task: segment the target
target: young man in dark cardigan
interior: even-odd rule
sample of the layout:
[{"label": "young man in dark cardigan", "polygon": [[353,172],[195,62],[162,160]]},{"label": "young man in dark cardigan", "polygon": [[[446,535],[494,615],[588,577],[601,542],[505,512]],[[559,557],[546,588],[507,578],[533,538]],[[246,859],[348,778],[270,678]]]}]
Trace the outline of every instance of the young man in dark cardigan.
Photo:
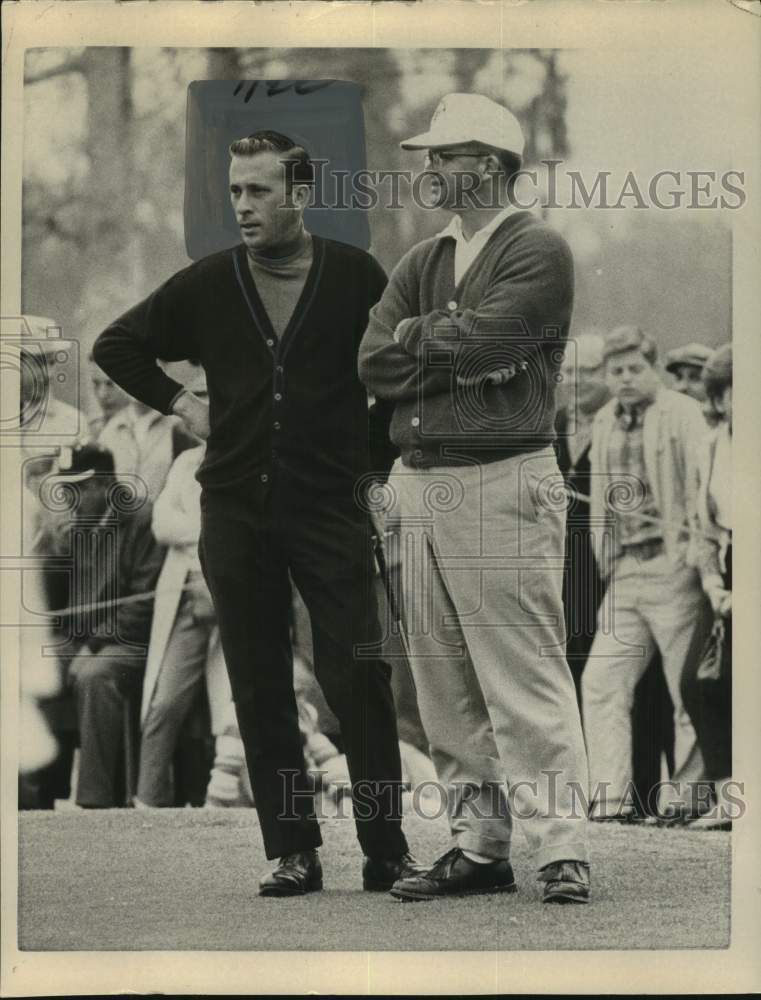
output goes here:
[{"label": "young man in dark cardigan", "polygon": [[[289,628],[291,598],[290,573],[309,610],[313,630],[316,675],[340,724],[353,786],[356,828],[364,856],[363,887],[384,891],[413,864],[401,826],[401,767],[389,667],[377,657],[380,628],[373,591],[370,525],[354,494],[359,480],[370,471],[367,395],[357,376],[357,350],[370,310],[387,284],[383,270],[369,253],[307,233],[302,220],[314,174],[306,151],[278,132],[258,132],[231,145],[230,196],[242,237],[240,245],[205,258],[180,271],[104,331],[95,343],[95,360],[123,389],[161,412],[178,414],[193,433],[207,441],[206,457],[197,474],[202,486],[201,561],[216,610],[267,857],[281,862],[260,884],[261,895],[299,895],[323,887],[317,851],[321,838],[304,763],[295,696]],[[209,406],[166,375],[155,362],[197,358],[206,370]]]},{"label": "young man in dark cardigan", "polygon": [[524,144],[520,125],[509,111],[481,95],[449,94],[437,106],[429,131],[402,143],[402,148],[426,150],[434,195],[455,216],[443,232],[414,246],[397,265],[371,319],[360,349],[360,376],[372,393],[394,404],[390,436],[402,452],[387,482],[400,517],[411,663],[421,715],[440,782],[446,787],[453,846],[428,871],[401,878],[390,891],[403,900],[430,900],[441,896],[514,891],[515,885],[510,859],[513,812],[522,819],[548,902],[588,902],[589,890],[586,802],[587,764],[574,685],[565,657],[562,593],[565,511],[562,482],[553,450],[556,388],[572,311],[573,267],[569,248],[558,232],[510,202]]}]

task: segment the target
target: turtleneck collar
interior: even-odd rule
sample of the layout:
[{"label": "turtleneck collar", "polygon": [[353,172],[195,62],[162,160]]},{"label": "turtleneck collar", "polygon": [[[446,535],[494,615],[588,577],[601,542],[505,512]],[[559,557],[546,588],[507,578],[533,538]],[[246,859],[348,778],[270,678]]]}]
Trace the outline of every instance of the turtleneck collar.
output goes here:
[{"label": "turtleneck collar", "polygon": [[245,248],[250,261],[259,266],[274,269],[288,265],[306,254],[311,248],[312,237],[302,226],[295,239],[274,248],[272,252],[268,254],[259,253],[249,248]]}]

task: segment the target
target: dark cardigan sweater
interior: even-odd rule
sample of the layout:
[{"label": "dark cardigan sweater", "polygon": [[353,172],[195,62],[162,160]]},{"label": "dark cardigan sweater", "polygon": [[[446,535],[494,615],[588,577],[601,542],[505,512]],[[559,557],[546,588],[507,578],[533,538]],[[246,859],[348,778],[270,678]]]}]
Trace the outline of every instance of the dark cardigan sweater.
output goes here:
[{"label": "dark cardigan sweater", "polygon": [[[487,462],[545,447],[554,442],[555,390],[569,328],[573,298],[573,261],[563,236],[527,212],[515,212],[498,227],[456,287],[454,280],[454,238],[438,236],[415,245],[399,262],[378,305],[371,310],[369,326],[360,347],[359,375],[372,394],[396,404],[390,432],[406,466],[421,467]],[[526,368],[504,386],[459,386],[457,376],[483,376],[511,362]],[[394,342],[394,331],[402,320],[412,317],[402,328],[399,343]]]},{"label": "dark cardigan sweater", "polygon": [[205,488],[229,488],[257,478],[266,483],[275,478],[315,494],[351,496],[357,477],[370,470],[367,394],[357,375],[357,348],[368,321],[368,310],[378,300],[387,281],[384,272],[372,256],[358,249],[314,235],[312,263],[301,296],[281,338],[276,337],[248,269],[244,245],[206,257],[174,275],[147,298],[110,325],[96,340],[93,356],[100,367],[131,395],[166,414],[182,387],[159,368],[155,360],[199,359],[207,375],[211,430],[205,459],[196,475]]}]

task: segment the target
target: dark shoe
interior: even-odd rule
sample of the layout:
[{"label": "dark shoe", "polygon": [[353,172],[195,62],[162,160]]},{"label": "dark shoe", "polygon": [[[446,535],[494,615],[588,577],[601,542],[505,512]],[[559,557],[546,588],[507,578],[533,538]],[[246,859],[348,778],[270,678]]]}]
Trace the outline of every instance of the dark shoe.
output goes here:
[{"label": "dark shoe", "polygon": [[364,857],[362,872],[363,878],[363,890],[370,891],[385,892],[390,890],[393,885],[397,880],[411,877],[425,870],[423,866],[418,864],[410,853],[406,853],[399,858],[390,860]]},{"label": "dark shoe", "polygon": [[458,896],[516,891],[512,867],[507,860],[497,860],[492,863],[483,864],[470,861],[459,848],[455,847],[438,859],[429,869],[398,880],[390,890],[392,896],[405,901],[427,900],[448,896]]},{"label": "dark shoe", "polygon": [[590,884],[589,865],[575,860],[569,860],[552,863],[541,869],[539,879],[545,882],[543,897],[543,903],[588,903],[590,899]]},{"label": "dark shoe", "polygon": [[309,892],[321,890],[323,886],[321,865],[316,850],[308,850],[281,857],[277,867],[273,872],[262,879],[259,884],[259,896],[290,896],[303,895]]}]

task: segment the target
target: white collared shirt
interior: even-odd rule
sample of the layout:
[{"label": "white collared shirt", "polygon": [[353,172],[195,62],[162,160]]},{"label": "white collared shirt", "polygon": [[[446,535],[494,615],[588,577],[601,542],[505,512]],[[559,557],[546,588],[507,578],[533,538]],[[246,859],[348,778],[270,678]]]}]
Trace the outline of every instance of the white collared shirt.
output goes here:
[{"label": "white collared shirt", "polygon": [[[493,219],[469,240],[463,236],[460,216],[454,215],[447,227],[437,234],[438,238],[450,236],[454,238],[455,244],[454,277],[456,285],[482,250],[492,234],[510,215],[519,210],[513,205],[508,205]],[[397,325],[394,332],[394,341],[399,343],[401,333],[407,324],[415,321],[416,317],[402,319]]]},{"label": "white collared shirt", "polygon": [[153,409],[138,413],[132,408],[132,423],[131,427],[134,438],[140,449],[144,446],[148,435],[152,426],[161,416],[159,412]]},{"label": "white collared shirt", "polygon": [[455,253],[454,270],[455,284],[459,283],[465,273],[481,251],[493,233],[509,216],[518,210],[514,205],[508,205],[484,227],[476,232],[469,240],[463,235],[461,217],[454,215],[447,227],[438,234],[439,238],[450,236],[455,239]]}]

